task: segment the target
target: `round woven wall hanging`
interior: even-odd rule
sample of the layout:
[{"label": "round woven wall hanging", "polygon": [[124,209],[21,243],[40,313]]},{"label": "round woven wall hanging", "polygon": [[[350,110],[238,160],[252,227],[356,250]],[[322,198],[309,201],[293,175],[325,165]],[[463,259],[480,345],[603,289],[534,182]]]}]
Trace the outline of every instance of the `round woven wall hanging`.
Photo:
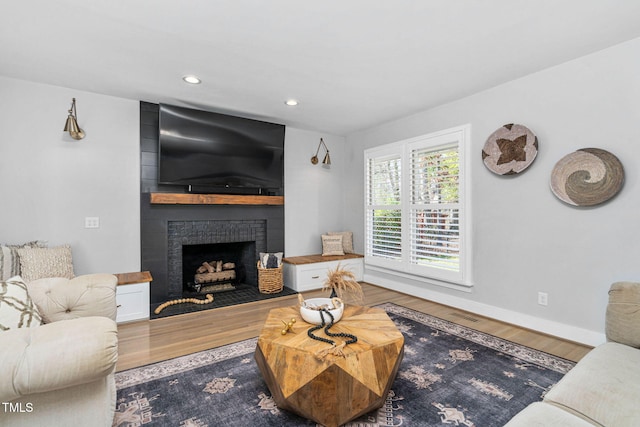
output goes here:
[{"label": "round woven wall hanging", "polygon": [[552,172],[551,179],[551,188],[556,197],[569,204],[577,206],[593,206],[604,202],[616,195],[622,187],[624,179],[624,170],[622,164],[616,156],[605,150],[594,148],[584,148],[567,155],[557,162]]},{"label": "round woven wall hanging", "polygon": [[530,129],[522,125],[516,124],[506,124],[491,134],[487,140],[482,151],[482,158],[486,167],[493,172],[499,175],[511,175],[520,173],[530,166],[537,154],[538,150],[538,142],[537,138]]}]

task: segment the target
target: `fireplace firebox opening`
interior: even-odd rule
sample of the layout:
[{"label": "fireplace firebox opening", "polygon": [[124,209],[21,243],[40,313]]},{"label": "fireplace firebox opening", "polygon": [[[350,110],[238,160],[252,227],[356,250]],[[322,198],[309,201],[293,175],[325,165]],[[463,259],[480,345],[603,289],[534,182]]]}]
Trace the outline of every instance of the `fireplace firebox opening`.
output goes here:
[{"label": "fireplace firebox opening", "polygon": [[198,244],[182,244],[182,290],[183,296],[228,291],[233,291],[238,286],[246,285],[257,286],[257,276],[255,272],[256,254],[256,241],[239,242]]}]

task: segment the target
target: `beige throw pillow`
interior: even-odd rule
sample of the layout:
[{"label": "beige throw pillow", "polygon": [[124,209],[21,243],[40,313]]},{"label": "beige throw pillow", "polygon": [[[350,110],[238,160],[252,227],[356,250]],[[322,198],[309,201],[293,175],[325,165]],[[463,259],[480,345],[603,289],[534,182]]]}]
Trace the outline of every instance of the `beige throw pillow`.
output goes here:
[{"label": "beige throw pillow", "polygon": [[70,279],[74,277],[71,250],[69,244],[57,247],[49,248],[28,248],[18,249],[21,267],[21,276],[25,282],[29,283],[31,281],[43,278],[61,277]]},{"label": "beige throw pillow", "polygon": [[42,324],[42,319],[35,305],[28,294],[26,284],[18,275],[0,283],[0,331],[4,331],[12,329],[38,326]]},{"label": "beige throw pillow", "polygon": [[8,279],[21,274],[19,257],[17,250],[23,248],[30,248],[47,247],[46,242],[40,241],[33,241],[18,245],[0,245],[0,280],[8,280]]},{"label": "beige throw pillow", "polygon": [[355,253],[355,251],[353,245],[353,232],[348,231],[344,231],[342,232],[329,232],[328,235],[342,235],[343,239],[342,241],[343,245],[343,250],[345,254],[350,253]]},{"label": "beige throw pillow", "polygon": [[322,256],[340,255],[344,255],[342,239],[343,239],[342,235],[337,235],[333,236],[329,235],[322,235],[322,245],[323,249]]}]

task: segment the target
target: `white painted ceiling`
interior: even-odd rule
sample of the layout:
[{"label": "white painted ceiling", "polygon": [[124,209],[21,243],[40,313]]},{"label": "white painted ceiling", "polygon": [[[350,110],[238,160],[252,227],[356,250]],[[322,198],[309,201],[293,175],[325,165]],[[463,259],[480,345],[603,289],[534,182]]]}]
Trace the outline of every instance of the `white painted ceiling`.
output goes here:
[{"label": "white painted ceiling", "polygon": [[[634,0],[289,0],[22,0],[4,1],[0,7],[0,75],[148,102],[161,102],[267,120],[302,128],[344,135],[458,99],[514,79],[640,36],[640,1]],[[203,83],[192,87],[180,80],[185,74],[198,74]],[[290,97],[300,101],[298,107],[288,107],[283,102]]]}]

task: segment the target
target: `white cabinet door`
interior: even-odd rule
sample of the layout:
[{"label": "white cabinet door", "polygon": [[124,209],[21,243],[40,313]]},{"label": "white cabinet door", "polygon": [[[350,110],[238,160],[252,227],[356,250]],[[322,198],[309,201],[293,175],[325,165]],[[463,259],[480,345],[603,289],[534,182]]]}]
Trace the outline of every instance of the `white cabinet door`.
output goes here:
[{"label": "white cabinet door", "polygon": [[117,312],[117,323],[146,319],[149,318],[150,303],[149,294],[149,282],[139,283],[121,285],[117,286],[116,290]]}]

